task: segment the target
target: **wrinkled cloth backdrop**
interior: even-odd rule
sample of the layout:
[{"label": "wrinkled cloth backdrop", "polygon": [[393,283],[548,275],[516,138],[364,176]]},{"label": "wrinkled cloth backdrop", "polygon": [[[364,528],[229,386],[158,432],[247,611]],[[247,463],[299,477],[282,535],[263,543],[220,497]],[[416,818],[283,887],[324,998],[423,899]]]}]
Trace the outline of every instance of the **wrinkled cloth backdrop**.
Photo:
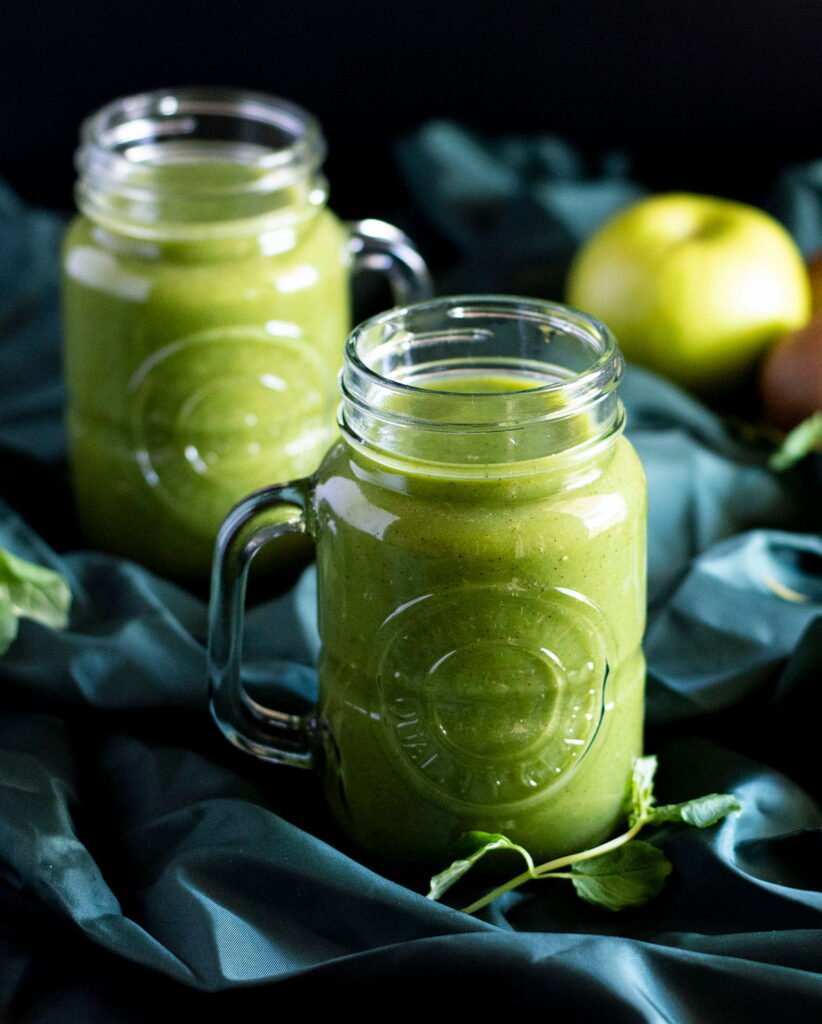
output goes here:
[{"label": "wrinkled cloth backdrop", "polygon": [[[261,766],[228,747],[207,717],[204,662],[206,610],[202,600],[124,560],[79,549],[71,511],[62,424],[57,276],[60,221],[0,191],[0,496],[0,545],[63,572],[75,593],[70,629],[56,634],[29,622],[0,664],[0,1012],[17,1021],[153,1022],[208,1008],[267,1014],[320,999],[372,1019],[394,1010],[436,1010],[445,991],[463,1012],[536,1009],[579,1022],[817,1021],[822,1018],[822,842],[817,695],[822,669],[822,549],[819,468],[811,459],[784,477],[767,471],[765,448],[736,438],[714,414],[660,379],[631,368],[623,385],[631,438],[646,465],[650,495],[647,749],[661,756],[658,794],[664,803],[715,790],[736,792],[745,810],[706,832],[674,828],[656,834],[675,866],[661,895],[644,908],[613,914],[583,903],[557,885],[514,892],[476,919],[425,899],[423,878],[387,878],[364,862],[329,821],[317,780],[297,771]],[[404,144],[399,157],[422,212],[465,257],[440,289],[537,291],[536,273],[557,280],[571,250],[605,215],[641,193],[614,159],[589,178],[572,151],[554,138],[481,143],[452,125],[433,124]],[[312,568],[288,594],[253,608],[248,618],[247,670],[293,708],[312,702],[317,646]],[[819,166],[791,169],[771,197],[806,252],[822,242]],[[785,586],[805,598],[786,601]]]}]

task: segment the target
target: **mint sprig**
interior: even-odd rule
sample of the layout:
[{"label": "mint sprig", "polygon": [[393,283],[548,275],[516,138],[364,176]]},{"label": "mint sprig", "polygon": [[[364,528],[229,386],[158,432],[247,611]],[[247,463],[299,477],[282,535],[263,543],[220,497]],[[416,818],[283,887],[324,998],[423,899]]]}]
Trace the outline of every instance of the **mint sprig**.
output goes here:
[{"label": "mint sprig", "polygon": [[4,654],[18,634],[19,618],[27,618],[52,628],[64,628],[68,623],[68,614],[71,602],[71,591],[66,581],[56,572],[18,557],[0,547],[0,654]]},{"label": "mint sprig", "polygon": [[455,852],[460,856],[447,868],[431,878],[428,899],[437,900],[473,867],[490,850],[508,849],[518,852],[526,861],[527,869],[464,908],[464,912],[473,913],[528,881],[548,879],[563,879],[571,881],[577,894],[586,901],[614,911],[643,905],[659,893],[673,867],[666,855],[655,846],[635,838],[645,826],[678,823],[704,828],[715,824],[728,814],[742,810],[739,801],[731,794],[711,794],[678,804],[656,806],[653,790],[657,761],[654,755],[635,759],[629,785],[627,814],[629,827],[623,833],[593,848],[554,859],[536,867],[526,849],[502,835],[476,831],[463,834]]}]

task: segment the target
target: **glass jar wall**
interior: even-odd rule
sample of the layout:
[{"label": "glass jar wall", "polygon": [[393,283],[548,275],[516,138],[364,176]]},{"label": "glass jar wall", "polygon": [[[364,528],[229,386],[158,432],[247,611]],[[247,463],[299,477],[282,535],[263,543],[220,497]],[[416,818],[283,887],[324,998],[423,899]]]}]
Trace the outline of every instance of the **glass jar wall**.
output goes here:
[{"label": "glass jar wall", "polygon": [[423,263],[399,232],[370,242],[366,231],[343,224],[327,206],[327,186],[319,171],[326,147],[316,120],[300,108],[269,96],[228,90],[192,89],[173,93],[157,92],[115,101],[84,123],[78,155],[77,216],[68,230],[63,257],[65,364],[69,396],[68,422],[73,479],[80,521],[91,544],[139,560],[165,574],[188,578],[206,578],[218,525],[234,503],[257,487],[312,472],[335,436],[335,382],[350,321],[349,275],[359,253],[374,243],[404,268],[405,295],[428,287]]}]

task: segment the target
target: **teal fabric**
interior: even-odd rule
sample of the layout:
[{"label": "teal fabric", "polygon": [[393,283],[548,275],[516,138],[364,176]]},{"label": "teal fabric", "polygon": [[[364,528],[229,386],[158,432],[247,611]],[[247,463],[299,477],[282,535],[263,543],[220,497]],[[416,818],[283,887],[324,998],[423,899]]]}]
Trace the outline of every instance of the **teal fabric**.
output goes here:
[{"label": "teal fabric", "polygon": [[456,246],[461,256],[456,267],[441,283],[449,292],[489,292],[561,296],[566,266],[576,246],[614,212],[643,195],[645,190],[627,176],[628,166],[621,154],[611,154],[597,166],[590,167],[566,141],[555,137],[483,139],[450,122],[436,121],[424,125],[415,136],[401,142],[397,154],[413,198],[442,236]]},{"label": "teal fabric", "polygon": [[[134,564],[82,548],[72,519],[65,466],[55,277],[60,224],[2,192],[0,196],[0,496],[0,545],[65,573],[75,598],[70,629],[58,634],[26,621],[0,667],[0,1016],[24,1022],[159,1022],[206,1010],[273,1016],[318,1005],[375,1019],[407,1011],[463,1013],[538,1010],[548,1019],[600,1022],[817,1021],[822,1017],[822,849],[817,692],[822,664],[822,548],[819,470],[812,459],[783,477],[767,470],[765,449],[733,435],[716,416],[669,384],[631,367],[624,386],[631,436],[645,463],[650,495],[647,749],[660,755],[659,796],[664,803],[715,790],[736,792],[745,810],[709,832],[670,829],[656,836],[676,866],[661,895],[644,908],[613,914],[584,904],[557,885],[511,893],[477,919],[423,898],[424,878],[388,876],[354,850],[330,821],[317,780],[305,773],[259,765],[228,747],[206,713],[204,602]],[[402,156],[414,189],[466,254],[494,251],[501,222],[530,226],[504,242],[519,267],[535,241],[560,266],[566,247],[639,189],[612,167],[604,181],[578,182],[582,169],[566,146],[551,140],[480,144],[454,127],[439,125],[407,143]],[[307,707],[315,693],[315,576],[309,568],[294,589],[250,612],[247,675],[283,704]],[[556,249],[530,231],[534,206],[555,226]],[[467,218],[461,198],[468,194],[485,218]]]},{"label": "teal fabric", "polygon": [[785,169],[776,185],[770,204],[773,213],[790,227],[794,237],[804,254],[809,257],[822,249],[822,160],[816,160],[805,164],[795,165]]}]

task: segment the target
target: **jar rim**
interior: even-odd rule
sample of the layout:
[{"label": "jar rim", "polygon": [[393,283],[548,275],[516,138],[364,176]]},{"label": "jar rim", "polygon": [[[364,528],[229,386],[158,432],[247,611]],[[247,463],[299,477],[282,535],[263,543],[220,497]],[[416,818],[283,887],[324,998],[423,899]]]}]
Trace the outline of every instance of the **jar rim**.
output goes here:
[{"label": "jar rim", "polygon": [[[79,146],[74,157],[78,176],[75,192],[78,209],[97,224],[119,233],[147,239],[188,240],[254,234],[270,228],[289,227],[310,220],[327,202],[327,185],[318,171],[327,149],[318,119],[298,105],[269,94],[241,89],[214,87],[187,87],[155,90],[113,100],[89,116],[81,125]],[[195,173],[198,165],[209,173]]]},{"label": "jar rim", "polygon": [[[410,453],[429,462],[523,463],[549,454],[586,452],[622,431],[624,412],[617,392],[624,364],[612,331],[589,314],[548,300],[502,295],[459,295],[425,301],[383,312],[359,325],[348,338],[340,381],[342,401],[338,420],[344,436],[394,455]],[[475,375],[487,378],[495,386],[479,390],[472,386]]]},{"label": "jar rim", "polygon": [[[534,395],[564,390],[566,394],[602,386],[604,377],[619,377],[621,373],[621,356],[615,336],[607,326],[589,314],[569,306],[547,300],[499,294],[462,294],[454,296],[435,298],[384,311],[371,317],[355,327],[346,341],[345,359],[372,382],[401,394],[418,393],[429,398],[437,395],[483,398],[501,394]],[[368,364],[358,348],[368,335],[382,327],[396,325],[399,331],[402,320],[443,309],[451,320],[465,320],[477,316],[512,316],[556,329],[561,327],[566,333],[600,343],[600,354],[585,370],[570,377],[528,389],[497,392],[466,392],[419,386],[385,376]]]},{"label": "jar rim", "polygon": [[[80,144],[76,157],[78,171],[83,176],[96,171],[95,161],[105,160],[107,172],[114,177],[126,177],[139,163],[126,155],[134,147],[155,135],[166,142],[177,133],[193,141],[207,118],[230,119],[238,124],[250,122],[282,135],[280,145],[257,144],[253,159],[251,146],[243,149],[243,161],[273,175],[241,183],[210,184],[209,191],[263,191],[271,187],[283,188],[290,170],[294,180],[320,167],[326,153],[326,144],[319,122],[313,115],[298,105],[270,94],[244,89],[193,86],[180,88],[152,90],[112,100],[87,117],[80,126]],[[209,136],[213,142],[232,142],[231,137]]]}]

